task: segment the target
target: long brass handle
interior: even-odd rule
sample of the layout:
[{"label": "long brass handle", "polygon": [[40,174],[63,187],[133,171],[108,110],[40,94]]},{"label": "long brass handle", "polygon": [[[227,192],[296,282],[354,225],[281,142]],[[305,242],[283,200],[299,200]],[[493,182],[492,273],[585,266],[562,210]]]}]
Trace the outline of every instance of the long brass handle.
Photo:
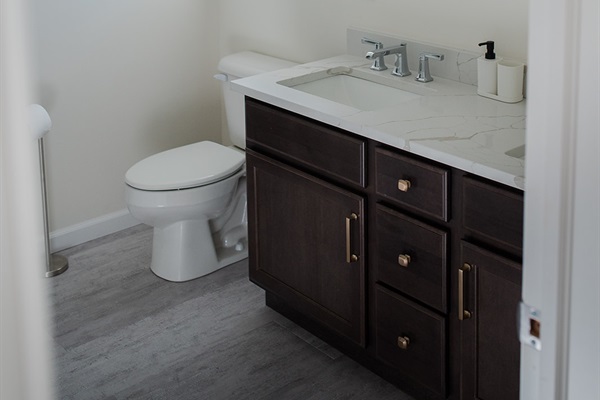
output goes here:
[{"label": "long brass handle", "polygon": [[410,343],[410,341],[409,337],[405,336],[399,336],[397,339],[397,344],[399,348],[403,350],[407,350]]},{"label": "long brass handle", "polygon": [[411,183],[409,180],[401,179],[399,180],[398,181],[398,190],[402,191],[403,192],[407,192],[411,187]]},{"label": "long brass handle", "polygon": [[398,257],[398,264],[403,267],[408,267],[411,260],[411,259],[410,255],[406,254],[400,254]]},{"label": "long brass handle", "polygon": [[346,217],[346,263],[350,263],[358,261],[358,255],[352,254],[351,245],[351,221],[359,219],[357,213],[351,213],[350,217]]},{"label": "long brass handle", "polygon": [[459,320],[469,319],[471,316],[471,312],[465,310],[464,305],[464,272],[470,272],[472,268],[470,264],[465,263],[458,269],[458,316]]}]

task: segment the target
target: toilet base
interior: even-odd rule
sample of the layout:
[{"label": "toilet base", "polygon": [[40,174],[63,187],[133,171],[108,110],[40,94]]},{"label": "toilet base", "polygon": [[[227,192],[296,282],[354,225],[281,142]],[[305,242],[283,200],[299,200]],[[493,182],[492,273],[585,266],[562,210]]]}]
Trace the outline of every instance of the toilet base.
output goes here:
[{"label": "toilet base", "polygon": [[178,222],[163,228],[154,227],[154,232],[151,270],[159,277],[169,281],[180,282],[196,279],[248,257],[246,239],[240,241],[239,246],[215,248],[208,220],[189,220]]}]

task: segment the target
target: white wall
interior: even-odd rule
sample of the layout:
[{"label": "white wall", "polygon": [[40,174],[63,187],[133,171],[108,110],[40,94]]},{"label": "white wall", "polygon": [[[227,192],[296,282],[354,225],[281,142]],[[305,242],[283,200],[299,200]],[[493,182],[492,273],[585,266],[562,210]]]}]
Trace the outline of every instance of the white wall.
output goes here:
[{"label": "white wall", "polygon": [[207,0],[114,0],[92,1],[58,0],[32,0],[33,28],[39,96],[38,102],[47,109],[53,121],[53,128],[46,138],[50,230],[54,231],[125,209],[123,180],[126,170],[137,161],[159,151],[205,139],[220,140],[220,120],[219,85],[213,78],[218,60],[218,2]]},{"label": "white wall", "polygon": [[498,54],[512,59],[527,60],[527,36],[528,0],[456,0],[452,1],[426,0],[413,1],[397,0],[221,0],[221,53],[225,54],[242,49],[252,49],[268,54],[283,57],[295,61],[305,62],[340,54],[345,51],[345,32],[347,27],[351,26],[449,47],[479,52],[478,43],[487,40],[495,40]]}]

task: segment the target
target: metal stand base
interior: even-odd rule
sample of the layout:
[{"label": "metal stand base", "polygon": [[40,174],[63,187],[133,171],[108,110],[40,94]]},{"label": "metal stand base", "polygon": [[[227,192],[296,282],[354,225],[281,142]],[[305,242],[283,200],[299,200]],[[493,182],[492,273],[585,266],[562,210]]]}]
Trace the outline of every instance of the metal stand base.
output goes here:
[{"label": "metal stand base", "polygon": [[47,266],[47,272],[45,273],[45,277],[52,277],[60,274],[64,272],[68,269],[68,260],[64,256],[58,255],[51,255],[49,264],[51,264]]}]

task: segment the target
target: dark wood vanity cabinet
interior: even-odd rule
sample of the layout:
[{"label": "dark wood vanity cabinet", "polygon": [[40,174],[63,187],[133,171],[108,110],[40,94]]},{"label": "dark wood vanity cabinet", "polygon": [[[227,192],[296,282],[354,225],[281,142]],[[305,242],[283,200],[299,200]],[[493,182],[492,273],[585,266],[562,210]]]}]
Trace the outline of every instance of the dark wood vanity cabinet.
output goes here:
[{"label": "dark wood vanity cabinet", "polygon": [[250,279],[266,290],[268,304],[336,346],[349,355],[419,399],[453,399],[508,400],[518,398],[519,358],[516,311],[521,289],[522,193],[469,175],[445,165],[421,158],[252,99],[246,99],[247,154]]}]

